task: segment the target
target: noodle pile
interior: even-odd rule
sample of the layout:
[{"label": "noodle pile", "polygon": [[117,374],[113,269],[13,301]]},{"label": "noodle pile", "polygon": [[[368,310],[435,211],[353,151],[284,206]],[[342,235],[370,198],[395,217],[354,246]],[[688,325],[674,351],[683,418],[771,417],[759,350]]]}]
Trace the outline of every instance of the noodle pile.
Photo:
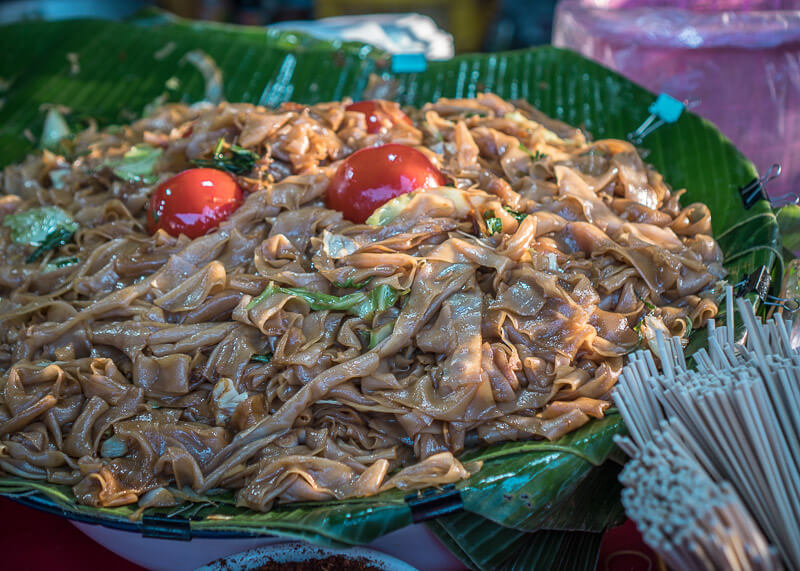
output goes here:
[{"label": "noodle pile", "polygon": [[[627,142],[615,140],[588,142],[582,132],[551,119],[527,105],[484,94],[470,100],[441,100],[409,112],[414,124],[387,122],[380,134],[367,134],[364,114],[345,111],[344,102],[267,109],[246,104],[167,105],[130,126],[80,132],[63,155],[45,151],[3,171],[0,216],[52,205],[69,214],[78,228],[73,240],[28,263],[33,247],[16,243],[7,224],[0,228],[0,469],[8,474],[72,486],[78,502],[91,505],[170,505],[178,487],[205,493],[222,488],[235,489],[239,503],[264,512],[280,502],[368,496],[390,488],[416,488],[459,481],[478,468],[455,458],[466,448],[509,440],[559,437],[604,414],[626,353],[651,344],[657,330],[683,337],[716,314],[722,255],[711,235],[710,213],[702,203],[681,207],[678,198]],[[215,231],[195,239],[147,233],[144,214],[156,184],[210,156],[220,138],[258,154],[253,170],[236,178],[247,194],[244,203]],[[451,186],[412,194],[385,213],[382,225],[354,225],[323,205],[326,187],[341,160],[359,148],[390,142],[416,146],[445,174]],[[161,149],[151,174],[124,175],[115,166],[133,151]],[[400,114],[397,104],[383,102],[387,115]]]}]

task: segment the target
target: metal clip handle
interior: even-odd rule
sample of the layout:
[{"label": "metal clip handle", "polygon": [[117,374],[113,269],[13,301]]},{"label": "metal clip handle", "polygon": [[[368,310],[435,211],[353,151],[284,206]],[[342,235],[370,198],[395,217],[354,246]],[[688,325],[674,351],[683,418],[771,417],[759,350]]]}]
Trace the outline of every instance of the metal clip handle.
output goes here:
[{"label": "metal clip handle", "polygon": [[[738,190],[745,209],[750,209],[760,200],[767,200],[774,207],[779,207],[776,203],[772,202],[767,195],[765,187],[769,182],[780,176],[782,169],[781,164],[775,163],[760,177],[753,179]],[[775,201],[792,195],[784,195],[779,197]]]},{"label": "metal clip handle", "polygon": [[452,513],[463,509],[463,503],[460,492],[453,484],[444,485],[440,490],[434,489],[427,489],[423,491],[409,494],[405,497],[405,501],[410,508],[413,522],[417,523]]},{"label": "metal clip handle", "polygon": [[738,283],[734,285],[737,297],[741,297],[750,293],[755,293],[765,305],[779,307],[789,313],[793,313],[800,309],[800,300],[789,298],[776,297],[769,294],[769,289],[772,281],[771,276],[766,267],[762,267],[749,275]]},{"label": "metal clip handle", "polygon": [[770,202],[773,208],[781,208],[790,205],[795,205],[800,204],[800,195],[795,194],[790,192],[768,199]]},{"label": "metal clip handle", "polygon": [[765,266],[761,266],[760,268],[749,275],[733,286],[735,288],[737,297],[742,297],[747,294],[754,293],[763,300],[768,295],[772,279],[770,274]]},{"label": "metal clip handle", "polygon": [[657,97],[655,101],[649,106],[648,110],[650,114],[640,126],[635,130],[627,135],[629,141],[637,145],[641,144],[646,137],[657,129],[665,124],[669,124],[677,122],[684,110],[695,106],[699,102],[691,102],[681,101],[665,93],[661,93]]},{"label": "metal clip handle", "polygon": [[627,135],[627,139],[632,143],[637,145],[642,143],[645,137],[653,132],[657,129],[665,124],[665,120],[659,119],[656,115],[652,114],[647,117],[647,118],[637,129]]}]

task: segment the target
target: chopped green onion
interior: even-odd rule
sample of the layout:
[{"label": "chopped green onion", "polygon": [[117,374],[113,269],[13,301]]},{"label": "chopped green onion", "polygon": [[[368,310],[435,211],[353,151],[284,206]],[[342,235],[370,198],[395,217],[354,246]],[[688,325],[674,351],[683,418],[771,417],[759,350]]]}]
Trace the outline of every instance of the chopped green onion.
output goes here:
[{"label": "chopped green onion", "polygon": [[519,148],[528,154],[535,161],[539,161],[544,159],[548,156],[546,154],[542,153],[538,150],[534,153],[524,145],[525,144],[520,143]]},{"label": "chopped green onion", "polygon": [[234,145],[226,143],[225,138],[220,138],[216,145],[211,159],[195,159],[191,161],[193,165],[201,167],[213,168],[240,175],[247,174],[252,171],[256,161],[260,159],[258,154],[250,150]]},{"label": "chopped green onion", "polygon": [[519,222],[521,222],[529,215],[526,213],[521,213],[512,209],[508,207],[504,207],[504,211],[505,210],[514,218]]},{"label": "chopped green onion", "polygon": [[489,234],[489,236],[502,232],[502,221],[496,217],[493,210],[487,210],[484,214],[484,219],[486,223]]},{"label": "chopped green onion", "polygon": [[[649,311],[646,313],[651,313],[655,311],[657,309],[655,305],[649,302],[638,294],[639,293],[636,293],[636,297],[641,301],[642,301],[645,306]],[[643,314],[642,319],[644,316]]]}]

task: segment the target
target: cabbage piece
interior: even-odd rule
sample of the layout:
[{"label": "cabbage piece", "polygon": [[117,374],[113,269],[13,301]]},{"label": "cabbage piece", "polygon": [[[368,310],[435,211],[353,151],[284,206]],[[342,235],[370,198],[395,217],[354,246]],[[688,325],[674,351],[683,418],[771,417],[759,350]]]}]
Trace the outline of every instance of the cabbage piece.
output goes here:
[{"label": "cabbage piece", "polygon": [[249,396],[247,392],[238,392],[231,378],[221,377],[212,390],[212,399],[215,405],[216,411],[216,422],[221,425],[228,420],[233,413],[238,405],[246,400]]},{"label": "cabbage piece", "polygon": [[395,219],[405,207],[409,204],[415,193],[412,192],[398,196],[388,201],[373,212],[364,223],[371,225],[386,225]]},{"label": "cabbage piece", "polygon": [[140,182],[146,184],[152,184],[158,179],[154,174],[154,170],[157,162],[163,153],[162,149],[143,144],[134,146],[124,154],[121,159],[108,161],[104,164],[110,167],[116,176],[128,182]]},{"label": "cabbage piece", "polygon": [[[411,203],[412,199],[416,196],[417,192],[412,192],[398,196],[387,202],[375,210],[366,221],[365,223],[371,225],[386,225],[390,223]],[[472,208],[464,196],[464,192],[460,189],[445,187],[436,188],[423,191],[428,194],[432,194],[449,200],[454,206],[457,212],[469,212]]]},{"label": "cabbage piece", "polygon": [[11,240],[18,244],[36,246],[42,246],[50,235],[60,229],[66,230],[70,235],[77,230],[78,225],[67,212],[57,206],[45,206],[47,207],[32,208],[19,213],[6,215],[3,221],[3,225],[11,229]]},{"label": "cabbage piece", "polygon": [[71,131],[66,121],[61,113],[56,108],[52,107],[47,112],[45,118],[41,140],[41,146],[46,149],[54,149],[62,140],[71,136]]}]

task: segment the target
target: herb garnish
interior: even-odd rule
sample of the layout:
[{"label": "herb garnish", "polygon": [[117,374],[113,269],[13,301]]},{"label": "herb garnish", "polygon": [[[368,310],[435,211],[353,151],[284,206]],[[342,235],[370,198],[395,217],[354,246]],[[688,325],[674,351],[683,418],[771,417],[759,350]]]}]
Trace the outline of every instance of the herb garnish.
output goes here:
[{"label": "herb garnish", "polygon": [[252,151],[232,144],[228,144],[223,137],[219,139],[216,145],[211,159],[194,159],[191,161],[195,166],[213,168],[239,175],[247,174],[251,172],[257,160],[259,160],[259,155]]},{"label": "herb garnish", "polygon": [[529,215],[526,213],[522,213],[514,210],[509,207],[505,206],[504,209],[506,211],[514,218],[519,222],[521,222]]},{"label": "herb garnish", "polygon": [[534,153],[523,144],[521,142],[518,147],[525,152],[535,161],[539,161],[544,159],[548,156],[546,154],[542,153],[538,150]]},{"label": "herb garnish", "polygon": [[26,264],[34,262],[43,256],[46,252],[67,244],[72,238],[75,232],[75,226],[60,226],[54,230],[42,241],[41,245],[36,248],[26,260]]},{"label": "herb garnish", "polygon": [[502,222],[500,218],[496,217],[493,210],[488,210],[484,212],[483,216],[490,236],[502,232]]}]

